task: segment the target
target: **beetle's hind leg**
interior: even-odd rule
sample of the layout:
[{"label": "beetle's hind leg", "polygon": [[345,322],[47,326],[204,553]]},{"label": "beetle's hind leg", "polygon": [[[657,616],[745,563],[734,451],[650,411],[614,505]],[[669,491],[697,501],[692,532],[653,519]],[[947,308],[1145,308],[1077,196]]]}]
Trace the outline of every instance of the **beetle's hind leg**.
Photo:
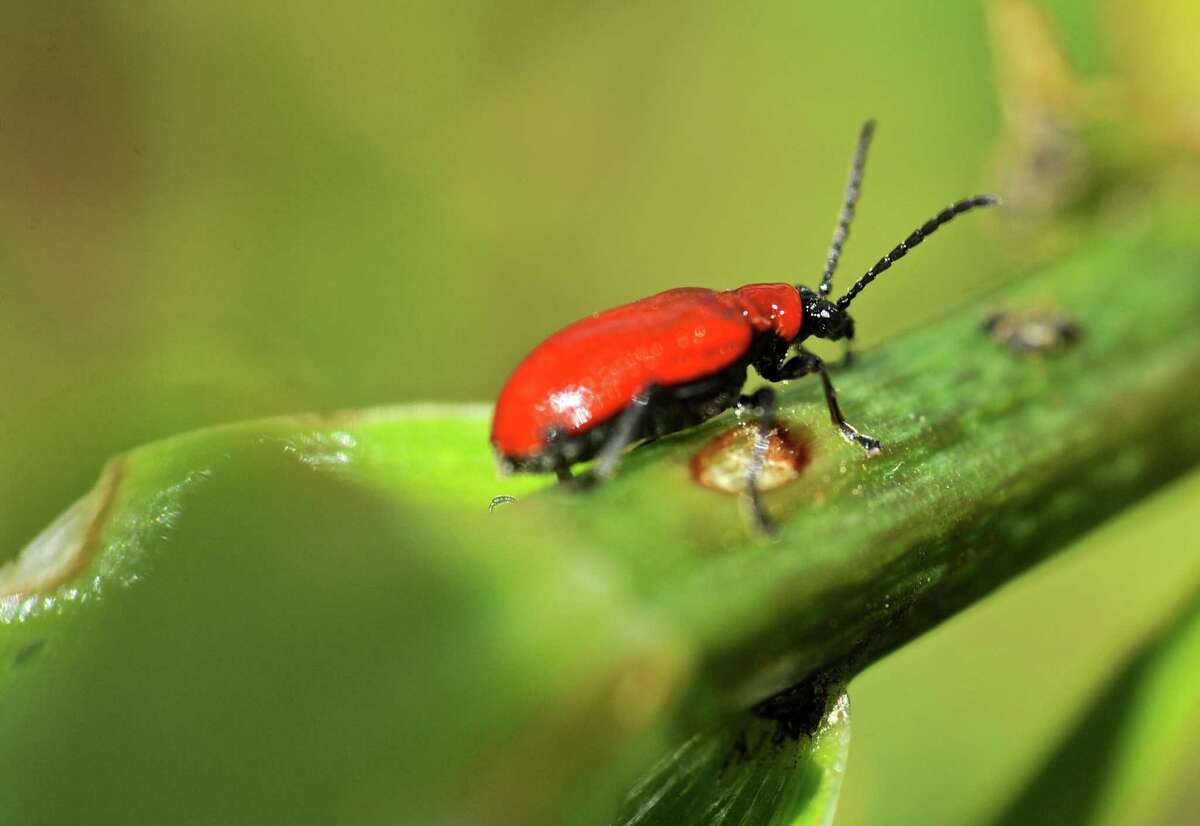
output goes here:
[{"label": "beetle's hind leg", "polygon": [[557,427],[553,427],[546,430],[543,437],[543,443],[544,457],[538,470],[542,472],[554,472],[559,482],[564,483],[572,481],[571,465],[572,463],[565,433]]}]

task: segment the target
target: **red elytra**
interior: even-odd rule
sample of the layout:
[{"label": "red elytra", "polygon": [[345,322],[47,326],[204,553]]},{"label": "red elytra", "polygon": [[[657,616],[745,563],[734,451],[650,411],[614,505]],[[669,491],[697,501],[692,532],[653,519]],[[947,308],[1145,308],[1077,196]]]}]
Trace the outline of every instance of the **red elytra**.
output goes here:
[{"label": "red elytra", "polygon": [[[820,374],[831,419],[844,437],[873,455],[881,449],[880,442],[850,426],[842,416],[824,361],[801,346],[808,337],[847,341],[847,359],[855,325],[846,309],[864,287],[948,221],[969,210],[998,203],[994,196],[984,195],[956,201],[920,226],[862,276],[839,300],[829,301],[833,275],[857,204],[866,152],[874,129],[869,121],[860,132],[848,185],[819,290],[782,283],[753,284],[726,291],[697,288],[674,289],[601,312],[570,325],[546,339],[518,365],[498,396],[490,437],[504,471],[554,472],[569,479],[571,465],[598,457],[593,473],[601,479],[613,475],[623,449],[636,441],[665,435],[702,422],[743,401],[757,409],[761,429],[773,427],[774,393],[765,387],[748,398],[740,395],[750,365],[767,381],[784,381],[812,373]],[[757,476],[762,466],[761,457],[751,463],[747,486],[761,526],[770,526],[757,495]]]}]

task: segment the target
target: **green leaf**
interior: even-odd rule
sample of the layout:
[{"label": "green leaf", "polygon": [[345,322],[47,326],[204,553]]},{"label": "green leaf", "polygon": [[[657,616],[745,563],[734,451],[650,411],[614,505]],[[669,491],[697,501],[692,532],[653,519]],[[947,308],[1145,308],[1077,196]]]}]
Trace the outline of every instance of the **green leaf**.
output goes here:
[{"label": "green leaf", "polygon": [[[772,541],[755,531],[739,498],[694,484],[690,467],[697,452],[738,425],[732,414],[632,452],[615,482],[580,492],[533,478],[498,479],[488,447],[485,407],[403,407],[330,417],[290,417],[201,431],[147,446],[110,462],[97,486],[0,573],[0,813],[12,822],[340,822],[608,823],[636,778],[695,733],[736,731],[750,708],[806,680],[843,685],[853,674],[1195,465],[1200,456],[1200,396],[1182,390],[1200,382],[1200,250],[1194,210],[1179,208],[1091,238],[1077,256],[872,353],[836,378],[847,415],[886,445],[884,455],[870,461],[832,431],[814,382],[796,382],[783,393],[783,419],[809,458],[799,479],[765,495],[780,532]],[[983,314],[997,305],[1024,312],[1046,306],[1073,315],[1083,330],[1076,345],[1048,354],[1017,353],[981,329]],[[772,713],[804,717],[813,710],[801,701]],[[499,493],[520,500],[489,514],[487,504]],[[819,817],[826,801],[816,799],[802,817]]]},{"label": "green leaf", "polygon": [[61,586],[0,597],[0,821],[58,823],[133,822],[305,823],[571,822],[565,811],[586,823],[619,798],[629,756],[613,752],[643,731],[685,671],[686,651],[671,630],[631,601],[618,572],[594,556],[513,543],[466,485],[462,512],[449,511],[438,485],[453,477],[454,458],[480,455],[491,475],[487,450],[462,449],[460,426],[483,432],[479,411],[441,409],[332,420],[291,419],[203,432],[138,450],[110,464],[98,488],[22,555],[31,562],[8,574],[20,581],[66,576]]},{"label": "green leaf", "polygon": [[649,826],[653,824],[692,824],[697,823],[768,824],[775,826],[823,826],[832,823],[848,753],[850,732],[849,699],[843,692],[831,703],[813,736],[787,737],[777,724],[752,717],[744,726],[695,735],[662,758],[630,791],[617,822],[621,826]]},{"label": "green leaf", "polygon": [[1196,685],[1200,672],[1200,596],[1199,592],[1166,632],[1139,651],[1113,680],[998,821],[997,826],[1073,823],[1088,826],[1104,824],[1164,824],[1185,822],[1196,814],[1195,773],[1200,766],[1200,705],[1196,701]]}]

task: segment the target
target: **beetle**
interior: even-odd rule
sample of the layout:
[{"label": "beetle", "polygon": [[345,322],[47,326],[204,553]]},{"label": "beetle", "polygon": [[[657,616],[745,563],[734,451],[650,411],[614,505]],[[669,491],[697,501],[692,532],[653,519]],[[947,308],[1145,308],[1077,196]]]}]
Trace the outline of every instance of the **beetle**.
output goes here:
[{"label": "beetle", "polygon": [[[775,393],[767,386],[748,397],[740,395],[751,365],[768,382],[786,381],[815,373],[820,377],[830,417],[842,436],[871,455],[881,452],[881,442],[849,425],[842,413],[825,362],[802,345],[810,337],[846,342],[845,362],[849,362],[856,325],[847,310],[862,290],[937,229],[966,211],[999,203],[994,195],[980,195],[956,201],[922,224],[875,264],[841,298],[830,300],[832,281],[858,203],[864,166],[875,126],[869,119],[860,131],[843,200],[818,289],[784,283],[756,283],[724,291],[701,288],[676,288],[595,314],[559,330],[536,347],[517,366],[497,396],[490,437],[502,472],[555,472],[561,480],[571,479],[571,466],[596,458],[591,477],[602,480],[612,477],[627,446],[696,425],[735,405],[748,405],[757,412],[760,431],[755,453],[765,454],[768,434],[774,423]],[[751,464],[746,486],[760,525],[769,525],[756,494],[761,454]]]}]

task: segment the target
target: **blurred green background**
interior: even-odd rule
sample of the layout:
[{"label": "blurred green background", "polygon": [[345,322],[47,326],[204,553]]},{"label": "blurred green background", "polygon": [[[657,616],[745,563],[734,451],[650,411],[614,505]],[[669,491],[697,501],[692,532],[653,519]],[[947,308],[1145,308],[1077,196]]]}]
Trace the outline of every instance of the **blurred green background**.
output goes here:
[{"label": "blurred green background", "polygon": [[[300,410],[332,410],[413,400],[490,399],[518,359],[546,333],[588,312],[676,285],[727,287],[754,280],[818,280],[858,124],[870,114],[881,126],[842,277],[863,269],[945,201],[996,187],[991,161],[1002,126],[982,4],[930,1],[878,4],[868,12],[834,3],[593,3],[522,0],[506,3],[22,2],[0,4],[0,467],[0,562],[92,483],[105,457],[146,441],[211,423]],[[1100,531],[1078,548],[868,672],[853,686],[854,742],[839,823],[965,823],[1010,795],[1122,658],[1195,582],[1200,480],[1193,478]],[[860,336],[871,347],[1014,275],[1020,258],[982,222],[965,222],[856,305]],[[1051,0],[1045,4],[1084,74],[1112,69],[1114,23],[1130,4]],[[1167,33],[1175,12],[1159,10],[1130,31]]]}]

